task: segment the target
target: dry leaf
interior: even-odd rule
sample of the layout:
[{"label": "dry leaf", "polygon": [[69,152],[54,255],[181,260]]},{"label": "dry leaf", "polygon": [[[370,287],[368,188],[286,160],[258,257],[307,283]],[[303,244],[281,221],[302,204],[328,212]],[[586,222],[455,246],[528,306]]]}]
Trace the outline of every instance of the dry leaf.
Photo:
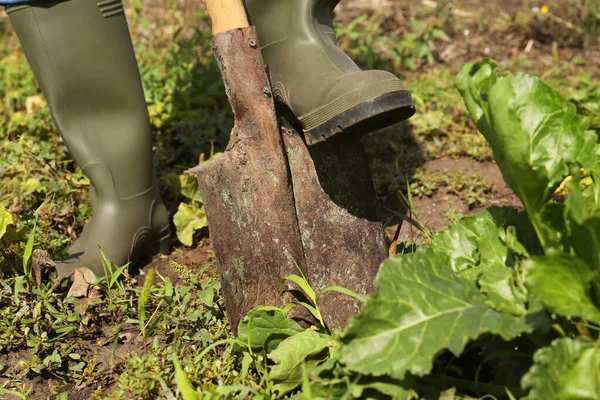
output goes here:
[{"label": "dry leaf", "polygon": [[39,110],[39,109],[47,106],[47,104],[44,98],[40,95],[34,95],[26,98],[26,108],[27,114],[33,114]]},{"label": "dry leaf", "polygon": [[74,297],[81,298],[88,297],[89,286],[97,280],[96,274],[90,270],[86,268],[79,268],[74,271],[73,276],[73,283],[66,297]]},{"label": "dry leaf", "polygon": [[56,269],[55,264],[50,257],[47,251],[38,249],[37,249],[32,252],[31,264],[30,279],[35,282],[37,286],[41,286],[44,281],[49,280],[53,280],[56,276]]}]

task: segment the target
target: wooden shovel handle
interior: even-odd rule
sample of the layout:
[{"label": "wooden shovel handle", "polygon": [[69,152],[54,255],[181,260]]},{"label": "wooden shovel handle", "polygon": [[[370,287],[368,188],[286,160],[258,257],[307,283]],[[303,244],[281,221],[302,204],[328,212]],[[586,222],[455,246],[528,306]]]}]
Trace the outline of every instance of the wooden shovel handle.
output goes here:
[{"label": "wooden shovel handle", "polygon": [[204,0],[212,25],[212,35],[234,29],[248,27],[249,25],[248,19],[243,5],[241,0]]}]

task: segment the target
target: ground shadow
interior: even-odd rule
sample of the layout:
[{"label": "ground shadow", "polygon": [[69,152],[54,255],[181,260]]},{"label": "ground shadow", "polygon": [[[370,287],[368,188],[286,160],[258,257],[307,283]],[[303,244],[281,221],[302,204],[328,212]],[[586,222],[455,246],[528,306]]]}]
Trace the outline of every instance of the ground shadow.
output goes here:
[{"label": "ground shadow", "polygon": [[[406,191],[406,184],[415,172],[425,161],[423,153],[414,136],[411,124],[406,121],[376,132],[347,135],[342,134],[334,136],[325,141],[307,147],[315,167],[319,182],[323,190],[335,204],[357,217],[369,220],[393,221],[398,222],[399,218],[394,216],[398,212],[406,213],[406,209],[398,196],[398,190]],[[283,116],[281,125],[293,130],[302,137],[304,136],[301,126],[286,107],[277,107],[278,114]]]},{"label": "ground shadow", "polygon": [[398,212],[405,214],[409,213],[405,204],[401,199],[399,191],[406,193],[408,183],[418,168],[424,165],[426,161],[422,149],[417,141],[412,126],[408,120],[392,127],[363,136],[363,141],[369,162],[375,190],[380,217],[389,224],[394,224],[399,222]]}]

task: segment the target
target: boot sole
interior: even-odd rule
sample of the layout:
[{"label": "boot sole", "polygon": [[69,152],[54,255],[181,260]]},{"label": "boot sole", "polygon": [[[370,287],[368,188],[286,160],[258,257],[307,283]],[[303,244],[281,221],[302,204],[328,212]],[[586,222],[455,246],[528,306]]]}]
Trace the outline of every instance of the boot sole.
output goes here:
[{"label": "boot sole", "polygon": [[153,257],[159,254],[165,255],[169,254],[171,246],[171,237],[170,232],[161,237],[150,242],[143,246],[140,250],[135,252],[134,257],[131,258],[131,269],[133,273],[138,270],[142,267],[150,263]]},{"label": "boot sole", "polygon": [[[158,254],[168,255],[171,247],[170,232],[167,232],[166,234],[147,243],[133,254],[128,260],[130,273],[134,274],[142,267],[151,262],[153,257]],[[68,258],[56,262],[57,273],[59,277],[67,275],[76,269],[82,267],[90,269],[98,276],[103,276],[104,272],[101,267],[90,265],[80,260],[71,260]],[[71,262],[71,265],[66,265],[65,262]],[[72,256],[77,254],[79,253],[75,253]]]},{"label": "boot sole", "polygon": [[336,135],[359,134],[363,134],[375,131],[390,126],[407,119],[414,115],[415,111],[414,105],[412,97],[408,91],[399,91],[386,94],[369,101],[360,104],[338,115],[326,122],[308,131],[304,131],[305,142],[309,145],[313,145],[324,141]]}]

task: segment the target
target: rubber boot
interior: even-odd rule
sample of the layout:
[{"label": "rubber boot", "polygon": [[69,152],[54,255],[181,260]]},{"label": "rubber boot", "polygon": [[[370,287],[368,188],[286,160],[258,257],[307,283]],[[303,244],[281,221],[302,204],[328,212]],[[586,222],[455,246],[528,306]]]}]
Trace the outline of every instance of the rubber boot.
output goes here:
[{"label": "rubber boot", "polygon": [[48,102],[53,119],[75,161],[91,181],[93,217],[85,226],[81,235],[69,249],[67,258],[56,263],[58,272],[62,277],[80,267],[90,268],[97,276],[104,276],[105,272],[101,261],[100,248],[110,262],[120,266],[165,250],[170,236],[168,214],[157,189],[153,161],[150,124],[138,69],[121,1],[72,0],[62,1],[55,0],[31,3],[7,8],[11,23],[23,47],[27,59]]},{"label": "rubber boot", "polygon": [[414,107],[411,95],[396,76],[388,72],[375,70],[363,71],[342,51],[337,47],[331,13],[340,0],[244,0],[251,25],[256,25],[264,59],[267,65],[275,99],[289,108],[302,126],[307,144],[312,144],[322,141],[336,134],[356,132],[363,133],[373,131],[406,119],[414,114]]}]

